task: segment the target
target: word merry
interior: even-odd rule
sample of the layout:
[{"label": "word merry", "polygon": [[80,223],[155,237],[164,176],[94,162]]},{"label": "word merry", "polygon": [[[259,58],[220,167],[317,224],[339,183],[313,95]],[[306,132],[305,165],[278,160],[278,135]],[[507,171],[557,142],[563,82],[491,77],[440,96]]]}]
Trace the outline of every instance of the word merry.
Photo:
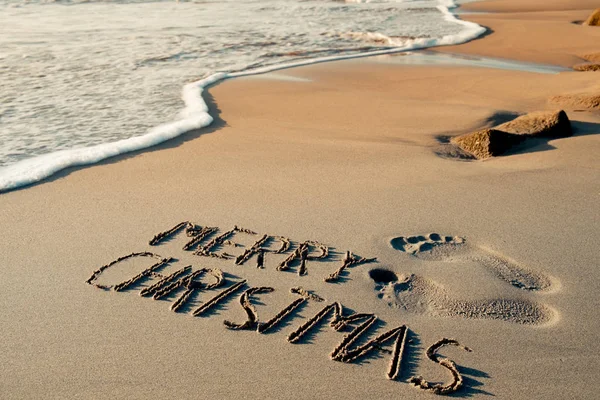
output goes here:
[{"label": "word merry", "polygon": [[[266,253],[281,254],[289,253],[288,257],[279,263],[276,268],[277,271],[288,271],[294,263],[299,263],[297,274],[301,276],[308,274],[307,262],[313,260],[323,260],[329,258],[329,247],[319,242],[310,240],[301,242],[292,250],[292,241],[287,237],[264,234],[237,257],[224,251],[217,251],[221,248],[228,246],[235,248],[244,246],[231,240],[236,234],[257,235],[254,231],[236,226],[232,229],[220,233],[220,229],[216,227],[201,227],[188,221],[184,221],[165,231],[157,234],[148,242],[152,246],[157,246],[169,238],[183,231],[189,239],[183,246],[183,251],[193,251],[194,255],[228,260],[233,259],[236,265],[242,265],[256,255],[256,268],[264,268]],[[351,251],[347,251],[341,265],[333,272],[324,278],[324,282],[334,282],[339,280],[341,274],[348,268],[362,264],[375,262],[377,258],[365,258],[354,255]],[[276,248],[270,247],[275,243],[280,243]]]}]

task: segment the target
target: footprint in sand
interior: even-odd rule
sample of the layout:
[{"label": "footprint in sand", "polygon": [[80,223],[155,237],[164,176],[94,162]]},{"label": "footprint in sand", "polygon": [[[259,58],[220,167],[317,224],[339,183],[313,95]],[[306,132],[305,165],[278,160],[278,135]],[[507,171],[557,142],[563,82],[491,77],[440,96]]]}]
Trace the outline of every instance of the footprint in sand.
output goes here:
[{"label": "footprint in sand", "polygon": [[[501,320],[514,323],[532,325],[544,324],[554,320],[557,313],[548,306],[523,298],[529,295],[524,293],[516,299],[505,298],[472,300],[456,299],[445,288],[433,281],[417,275],[399,276],[391,270],[376,268],[369,272],[370,277],[375,281],[379,296],[391,306],[410,312],[434,316],[458,317]],[[551,279],[541,274],[523,267],[512,261],[486,250],[469,245],[463,237],[445,236],[433,233],[428,235],[401,237],[397,237],[391,240],[392,247],[420,259],[457,263],[461,261],[475,262],[486,268],[498,278],[515,287],[527,292],[536,291],[549,291],[553,286]]]},{"label": "footprint in sand", "polygon": [[404,236],[393,238],[390,243],[395,249],[406,253],[423,260],[453,262],[468,261],[477,263],[491,272],[498,278],[520,289],[531,291],[548,291],[553,287],[551,279],[541,274],[521,266],[505,257],[495,254],[491,251],[469,245],[465,238],[454,236],[443,236],[436,233],[425,235],[404,237]]}]

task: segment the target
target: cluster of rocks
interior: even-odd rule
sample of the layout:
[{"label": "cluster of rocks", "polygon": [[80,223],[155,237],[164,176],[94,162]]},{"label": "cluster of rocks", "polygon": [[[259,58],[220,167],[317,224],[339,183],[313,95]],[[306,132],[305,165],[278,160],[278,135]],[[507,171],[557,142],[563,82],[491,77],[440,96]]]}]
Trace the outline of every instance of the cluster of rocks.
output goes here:
[{"label": "cluster of rocks", "polygon": [[600,71],[600,64],[586,63],[582,64],[578,64],[573,67],[576,71],[586,72],[591,71]]},{"label": "cluster of rocks", "polygon": [[[594,111],[600,110],[600,93],[597,86],[595,89],[581,93],[564,94],[551,97],[549,101],[561,107],[583,110]],[[573,70],[585,72],[595,72],[600,71],[600,52],[581,55],[582,60],[583,58],[587,62],[573,66]],[[596,26],[600,26],[600,8],[587,20],[596,22]],[[595,16],[595,21],[591,18]]]},{"label": "cluster of rocks", "polygon": [[566,113],[562,110],[554,112],[534,112],[518,117],[513,120],[489,129],[485,129],[451,138],[452,143],[473,156],[478,159],[484,159],[500,155],[504,153],[527,138],[537,137],[553,139],[571,136],[572,132],[571,125]]},{"label": "cluster of rocks", "polygon": [[[600,62],[600,53],[593,54],[582,56],[588,63],[576,65],[573,68],[578,71],[600,71],[600,64],[597,62]],[[597,8],[583,23],[583,25],[591,26],[596,27],[600,26],[600,8]]]},{"label": "cluster of rocks", "polygon": [[592,53],[590,54],[585,54],[580,57],[588,62],[579,64],[573,66],[573,70],[585,72],[592,71],[600,71],[600,53]]}]

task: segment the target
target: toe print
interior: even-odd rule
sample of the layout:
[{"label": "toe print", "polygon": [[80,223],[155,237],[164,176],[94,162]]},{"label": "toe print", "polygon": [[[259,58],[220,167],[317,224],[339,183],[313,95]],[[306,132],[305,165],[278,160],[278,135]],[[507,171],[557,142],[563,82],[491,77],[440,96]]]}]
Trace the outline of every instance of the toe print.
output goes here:
[{"label": "toe print", "polygon": [[400,236],[392,239],[390,243],[394,249],[398,250],[422,259],[436,260],[442,260],[465,249],[466,243],[464,238],[456,236],[443,236],[436,233],[432,233],[427,235],[411,236]]},{"label": "toe print", "polygon": [[553,283],[550,278],[521,265],[501,255],[496,254],[486,249],[470,245],[464,238],[456,236],[443,236],[436,233],[432,233],[428,235],[410,236],[406,237],[400,236],[392,239],[390,243],[393,248],[422,260],[452,262],[456,263],[465,262],[474,262],[491,272],[498,278],[517,288],[529,291],[546,291],[552,289]]}]

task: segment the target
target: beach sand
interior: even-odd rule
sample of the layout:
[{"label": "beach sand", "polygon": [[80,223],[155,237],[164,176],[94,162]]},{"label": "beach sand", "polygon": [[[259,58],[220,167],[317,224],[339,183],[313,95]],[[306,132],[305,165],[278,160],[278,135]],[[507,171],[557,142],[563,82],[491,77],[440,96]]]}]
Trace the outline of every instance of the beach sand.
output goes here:
[{"label": "beach sand", "polygon": [[539,1],[496,0],[468,3],[461,7],[465,10],[476,13],[463,15],[470,20],[488,28],[489,35],[463,46],[449,46],[439,49],[442,51],[498,57],[558,65],[569,67],[582,61],[581,56],[586,54],[599,52],[600,33],[597,28],[581,25],[598,5],[598,1],[575,1],[561,0]]},{"label": "beach sand", "polygon": [[[425,350],[442,338],[454,338],[473,352],[452,346],[439,351],[457,364],[465,385],[455,396],[499,399],[597,398],[592,385],[599,378],[598,353],[600,271],[598,255],[600,112],[566,109],[574,129],[574,137],[533,142],[502,157],[469,163],[436,155],[445,146],[437,139],[491,126],[525,112],[557,108],[547,100],[554,95],[594,90],[600,73],[569,71],[553,74],[453,66],[405,66],[387,57],[323,64],[227,81],[210,89],[207,100],[216,119],[213,126],[140,153],[115,158],[88,168],[70,169],[38,185],[0,195],[2,339],[0,347],[0,398],[268,398],[289,399],[430,398],[431,394],[408,383],[417,374],[434,383],[451,381],[450,371],[426,358]],[[591,1],[540,1],[469,3],[469,8],[502,11],[493,15],[474,14],[462,16],[494,29],[484,38],[443,51],[571,66],[582,52],[598,52],[600,29],[571,24],[592,10]],[[183,290],[159,300],[139,296],[140,290],[159,279],[144,279],[124,291],[101,290],[85,283],[99,267],[133,252],[152,252],[177,259],[160,271],[164,276],[186,266],[222,269],[229,284],[247,279],[248,287],[270,286],[276,291],[253,296],[260,321],[266,321],[298,297],[289,288],[301,286],[326,299],[324,303],[312,299],[268,333],[226,329],[223,320],[241,323],[247,318],[235,295],[202,318],[190,313],[226,287],[195,292],[178,314],[169,309]],[[246,248],[224,243],[218,250],[239,256],[264,234],[290,238],[294,247],[307,240],[328,245],[329,258],[306,261],[307,275],[298,276],[298,264],[286,272],[275,269],[289,254],[265,254],[265,269],[256,268],[256,255],[242,265],[181,250],[189,239],[181,234],[151,247],[150,239],[183,221],[220,229],[221,234],[237,225],[257,232],[256,236],[237,231],[230,238]],[[292,345],[286,338],[323,307],[339,301],[347,312],[374,313],[379,317],[369,337],[405,324],[409,331],[397,380],[385,378],[392,355],[375,350],[354,363],[333,362],[329,355],[345,336],[323,324]],[[108,268],[93,283],[109,285],[130,279],[156,261],[138,256]],[[378,261],[348,267],[336,282],[323,281],[341,265],[346,251]]]}]

